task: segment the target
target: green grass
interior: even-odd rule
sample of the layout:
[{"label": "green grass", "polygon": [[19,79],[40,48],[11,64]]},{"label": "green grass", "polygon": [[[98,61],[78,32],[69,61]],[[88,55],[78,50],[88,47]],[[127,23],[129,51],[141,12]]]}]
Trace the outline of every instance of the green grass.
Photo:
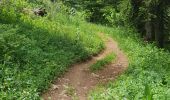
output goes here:
[{"label": "green grass", "polygon": [[[117,27],[110,28],[92,24],[86,22],[82,19],[83,15],[79,14],[73,15],[68,14],[67,9],[62,10],[56,14],[53,14],[54,9],[57,4],[53,5],[49,3],[44,4],[48,9],[49,14],[45,17],[41,17],[30,15],[26,15],[21,13],[21,9],[25,7],[30,8],[40,6],[33,4],[29,3],[24,0],[13,0],[16,2],[5,2],[9,4],[0,6],[0,10],[1,14],[0,19],[0,100],[40,100],[40,94],[43,90],[47,89],[54,78],[57,78],[65,72],[72,64],[86,59],[99,52],[104,49],[104,44],[100,37],[95,34],[100,32],[107,33],[120,43],[118,44],[124,52],[128,55],[129,61],[129,67],[127,71],[114,82],[110,82],[107,86],[102,87],[99,93],[95,91],[89,95],[90,99],[95,100],[111,100],[115,99],[120,100],[124,99],[131,100],[137,100],[149,98],[152,98],[156,100],[169,100],[170,92],[170,53],[164,50],[159,49],[151,44],[145,44],[139,40],[136,36],[131,35],[137,33],[125,28],[115,28]],[[58,8],[63,8],[60,4]]]},{"label": "green grass", "polygon": [[[51,82],[56,78],[60,77],[72,64],[82,61],[96,54],[104,49],[104,44],[100,37],[97,35],[98,31],[93,29],[93,25],[88,25],[82,18],[77,15],[70,15],[63,11],[61,6],[61,12],[52,15],[50,12],[54,9],[48,9],[48,15],[45,17],[39,17],[34,15],[24,14],[20,12],[22,8],[27,7],[32,7],[32,5],[24,0],[14,0],[16,1],[6,2],[7,4],[3,6],[0,6],[0,10],[1,14],[0,19],[0,100],[40,100],[40,94],[49,87]],[[46,7],[49,8],[56,5],[50,4]]]},{"label": "green grass", "polygon": [[93,71],[101,70],[107,65],[113,62],[116,58],[116,54],[115,53],[111,53],[107,55],[105,55],[107,56],[100,60],[95,61],[97,62],[95,63],[94,64],[90,66],[90,70]]},{"label": "green grass", "polygon": [[117,80],[113,82],[109,82],[107,85],[102,87],[103,89],[100,91],[95,90],[89,94],[89,99],[92,100],[120,100],[124,99],[129,100],[149,100],[146,98],[151,98],[154,100],[169,100],[170,98],[170,53],[167,51],[160,49],[155,46],[151,44],[144,44],[144,43],[140,41],[140,39],[135,36],[132,36],[132,34],[137,34],[137,33],[129,29],[125,28],[115,28],[117,27],[111,28],[104,28],[103,26],[103,32],[107,33],[112,37],[119,42],[119,47],[128,55],[129,61],[129,66],[126,72],[118,78],[117,79]]},{"label": "green grass", "polygon": [[[89,91],[89,93],[88,100],[105,100],[101,98],[100,98],[103,93],[103,92],[107,92],[104,90],[106,90],[104,85],[98,84],[99,85],[95,86],[96,87]],[[99,94],[101,94],[99,98],[98,99]],[[114,99],[113,98],[113,100],[114,100]]]}]

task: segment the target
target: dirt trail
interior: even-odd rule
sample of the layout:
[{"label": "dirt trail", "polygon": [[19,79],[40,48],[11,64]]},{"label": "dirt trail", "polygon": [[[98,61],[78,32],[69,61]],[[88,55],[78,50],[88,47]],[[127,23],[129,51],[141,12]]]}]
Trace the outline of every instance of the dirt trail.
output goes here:
[{"label": "dirt trail", "polygon": [[[128,61],[127,58],[123,52],[118,48],[118,44],[115,41],[108,37],[108,38],[105,42],[106,48],[102,53],[97,56],[93,57],[91,60],[72,66],[68,72],[61,78],[57,80],[52,84],[51,89],[50,89],[45,93],[41,97],[45,100],[75,100],[73,99],[80,100],[87,100],[87,94],[96,84],[100,83],[104,83],[110,80],[113,80],[121,73],[126,69],[128,65]],[[117,58],[115,62],[109,65],[104,69],[95,73],[93,73],[89,70],[89,66],[96,62],[96,60],[102,59],[103,58],[111,52],[115,52],[117,56]],[[70,94],[71,96],[68,95]]]}]

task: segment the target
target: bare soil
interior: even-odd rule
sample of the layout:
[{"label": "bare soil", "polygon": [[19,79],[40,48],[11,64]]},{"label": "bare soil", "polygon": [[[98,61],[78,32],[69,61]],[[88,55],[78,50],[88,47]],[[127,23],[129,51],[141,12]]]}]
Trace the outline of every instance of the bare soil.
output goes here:
[{"label": "bare soil", "polygon": [[[87,100],[87,95],[90,90],[94,88],[94,86],[100,83],[105,83],[111,80],[116,80],[114,79],[127,69],[128,64],[128,60],[126,56],[119,48],[117,42],[113,40],[114,39],[108,37],[105,41],[106,49],[100,54],[85,62],[79,63],[72,66],[69,70],[63,77],[58,79],[52,84],[50,89],[45,93],[41,97],[45,100]],[[97,72],[93,73],[89,70],[89,67],[98,60],[103,58],[111,52],[114,52],[117,56],[116,61],[115,61],[104,68],[104,69]]]}]

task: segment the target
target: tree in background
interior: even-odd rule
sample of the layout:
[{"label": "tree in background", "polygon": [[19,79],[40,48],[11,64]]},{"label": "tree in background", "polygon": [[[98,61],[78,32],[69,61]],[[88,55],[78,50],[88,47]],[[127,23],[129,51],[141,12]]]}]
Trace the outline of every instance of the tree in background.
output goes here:
[{"label": "tree in background", "polygon": [[70,6],[80,11],[85,11],[86,13],[86,17],[87,21],[100,24],[113,26],[118,25],[118,26],[122,25],[126,25],[135,27],[140,35],[141,38],[144,38],[145,41],[153,42],[155,41],[158,47],[164,47],[165,41],[169,40],[168,39],[168,31],[166,30],[170,29],[168,25],[169,21],[168,14],[167,10],[168,10],[170,4],[169,0],[62,0],[65,4]]},{"label": "tree in background", "polygon": [[[137,1],[135,0],[131,0],[132,9],[132,21],[130,21],[134,24],[141,34],[142,37],[145,37],[145,40],[150,41],[156,41],[157,46],[162,48],[163,46],[164,48],[164,40],[166,35],[167,15],[166,11],[167,11],[169,4],[168,0],[143,0]],[[133,21],[133,19],[134,19],[136,20]]]},{"label": "tree in background", "polygon": [[76,9],[81,11],[85,11],[86,13],[86,17],[87,21],[95,23],[103,24],[107,25],[105,24],[111,24],[112,22],[110,20],[111,13],[112,14],[118,9],[116,9],[119,2],[118,0],[62,0],[64,3],[65,4]]}]

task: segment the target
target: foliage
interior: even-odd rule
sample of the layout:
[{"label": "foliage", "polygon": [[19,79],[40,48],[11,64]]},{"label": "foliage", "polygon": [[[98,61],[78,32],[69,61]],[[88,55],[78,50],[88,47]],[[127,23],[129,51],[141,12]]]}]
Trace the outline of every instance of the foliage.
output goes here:
[{"label": "foliage", "polygon": [[115,12],[117,11],[117,6],[119,2],[120,1],[114,0],[75,0],[77,1],[73,0],[62,0],[65,4],[70,6],[76,9],[81,11],[85,11],[86,13],[85,12],[86,19],[87,21],[96,23],[108,25],[112,25],[114,23],[118,23],[116,19],[114,18],[118,18],[118,16]]},{"label": "foliage", "polygon": [[97,60],[97,62],[90,66],[90,70],[93,71],[95,71],[103,69],[104,67],[112,62],[113,62],[113,59],[114,61],[116,57],[115,53],[110,53],[112,54],[109,54],[104,58],[100,60]]},{"label": "foliage", "polygon": [[[40,99],[40,93],[47,88],[54,78],[56,78],[63,74],[69,66],[76,62],[84,60],[88,58],[94,54],[96,54],[104,48],[104,45],[101,39],[95,34],[99,31],[92,30],[93,26],[89,25],[85,22],[83,20],[80,13],[77,12],[74,16],[70,14],[62,4],[63,3],[51,3],[48,1],[43,1],[48,3],[41,5],[32,4],[32,2],[27,2],[27,0],[7,0],[1,1],[0,12],[1,13],[0,20],[0,68],[0,99],[3,100],[36,100]],[[42,17],[36,16],[32,14],[22,12],[22,10],[26,8],[31,12],[34,6],[35,8],[41,6],[48,7],[48,14],[46,17]],[[57,13],[52,13],[53,10],[59,6]]]},{"label": "foliage", "polygon": [[[169,30],[169,25],[168,27],[169,19],[168,13],[167,11],[170,4],[169,3],[167,0],[138,0],[140,1],[132,0],[126,0],[129,2],[125,5],[123,6],[130,5],[126,8],[128,9],[125,17],[122,17],[126,19],[124,23],[132,26],[136,28],[140,34],[138,34],[142,37],[140,38],[144,38],[145,41],[154,42],[155,42],[157,46],[163,48],[166,43],[169,39],[165,37],[169,37],[169,34],[167,34]],[[120,11],[125,10],[120,8]],[[125,3],[125,0],[122,1]],[[122,5],[121,3],[120,5]]]},{"label": "foliage", "polygon": [[104,32],[108,33],[119,42],[119,46],[126,52],[129,58],[129,67],[127,71],[120,77],[114,82],[110,82],[108,85],[101,88],[105,88],[98,92],[97,91],[97,90],[92,92],[89,96],[90,100],[112,100],[114,99],[119,100],[123,99],[132,100],[149,100],[146,98],[152,98],[155,100],[168,100],[170,95],[169,93],[170,89],[169,90],[170,82],[170,69],[169,71],[170,63],[170,57],[169,52],[163,50],[158,48],[151,44],[145,44],[135,37],[130,35],[131,34],[135,34],[131,30],[123,28],[109,28],[111,29],[106,28],[108,29],[104,29],[103,28]]},{"label": "foliage", "polygon": [[[170,59],[169,52],[158,48],[151,44],[145,44],[135,37],[136,32],[122,28],[108,28],[98,25],[91,24],[84,21],[84,18],[89,18],[90,21],[93,22],[111,25],[116,24],[121,25],[132,24],[136,25],[132,21],[142,24],[147,21],[155,17],[155,14],[150,11],[152,4],[150,1],[161,1],[159,0],[149,0],[148,2],[142,2],[142,7],[141,5],[138,14],[134,20],[131,15],[136,14],[132,11],[133,7],[129,0],[123,0],[116,2],[118,0],[82,0],[69,0],[80,6],[73,7],[72,9],[67,7],[60,2],[50,2],[50,0],[1,0],[0,3],[0,55],[0,99],[5,100],[36,100],[40,99],[40,93],[47,88],[54,78],[57,78],[66,71],[69,66],[76,62],[84,60],[104,49],[103,41],[95,33],[103,31],[103,32],[108,33],[115,38],[119,42],[122,49],[127,53],[130,62],[128,70],[114,83],[110,83],[98,92],[93,92],[90,97],[99,100],[125,99],[133,100],[134,99],[147,99],[169,100],[170,90],[170,72],[169,68],[170,64]],[[40,17],[33,14],[33,8],[45,7],[48,13],[46,17]],[[86,13],[79,12],[76,10],[85,10]],[[168,14],[169,10],[163,14]],[[168,30],[170,26],[166,26]],[[99,66],[103,64],[104,63],[100,63]],[[167,0],[165,0],[168,4]]]},{"label": "foliage", "polygon": [[167,44],[169,40],[167,37],[169,37],[169,28],[170,30],[169,24],[170,20],[169,22],[168,10],[170,5],[168,0],[75,0],[62,0],[65,4],[70,6],[76,9],[76,10],[85,11],[85,16],[87,21],[91,22],[108,26],[113,26],[115,25],[119,27],[120,26],[133,27],[137,30],[139,34],[138,35],[146,41],[150,42],[154,42],[157,46],[162,48]]}]

